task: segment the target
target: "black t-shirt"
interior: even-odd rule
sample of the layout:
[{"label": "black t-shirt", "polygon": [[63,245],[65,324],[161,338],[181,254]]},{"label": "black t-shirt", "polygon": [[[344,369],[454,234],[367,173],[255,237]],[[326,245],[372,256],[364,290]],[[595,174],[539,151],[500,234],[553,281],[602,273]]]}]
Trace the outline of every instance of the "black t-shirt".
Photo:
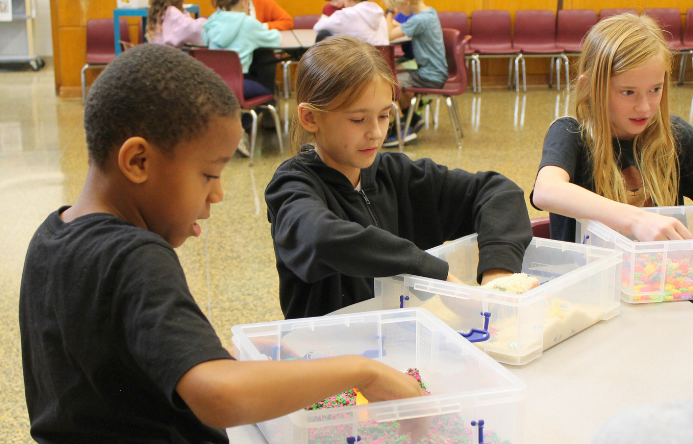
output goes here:
[{"label": "black t-shirt", "polygon": [[[583,142],[578,121],[570,116],[555,121],[548,130],[544,141],[542,159],[538,170],[546,166],[556,166],[565,170],[570,176],[570,182],[594,192],[595,188],[593,178],[588,146]],[[613,148],[615,157],[625,181],[628,194],[628,203],[640,207],[653,205],[650,199],[646,199],[641,174],[637,169],[632,140],[621,140],[613,138]],[[693,197],[693,127],[678,117],[671,116],[672,129],[677,146],[680,164],[678,205],[682,205],[684,196]],[[576,219],[550,213],[550,233],[552,239],[575,242]],[[534,207],[540,210],[532,201]]]},{"label": "black t-shirt", "polygon": [[174,390],[180,378],[193,367],[206,361],[231,358],[190,293],[182,269],[173,248],[159,236],[108,214],[89,214],[66,224],[59,217],[65,207],[50,215],[37,230],[29,245],[21,283],[19,312],[25,389],[32,437],[42,443],[229,443],[225,432],[202,424]]}]

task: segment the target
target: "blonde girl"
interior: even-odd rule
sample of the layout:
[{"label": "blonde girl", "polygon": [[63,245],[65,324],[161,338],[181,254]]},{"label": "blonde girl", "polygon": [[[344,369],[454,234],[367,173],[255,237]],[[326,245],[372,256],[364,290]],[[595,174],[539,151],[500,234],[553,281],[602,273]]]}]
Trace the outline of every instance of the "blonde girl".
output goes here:
[{"label": "blonde girl", "polygon": [[322,315],[373,297],[373,278],[404,273],[453,281],[446,262],[428,254],[423,250],[478,231],[480,256],[477,279],[483,282],[521,270],[524,252],[531,239],[531,230],[522,190],[506,178],[495,172],[471,173],[460,170],[451,170],[428,159],[412,160],[400,153],[378,153],[388,129],[388,121],[397,87],[390,68],[374,47],[354,37],[341,36],[329,38],[313,46],[302,58],[297,68],[297,115],[293,129],[293,144],[298,153],[278,168],[265,193],[280,281],[280,303],[285,316],[291,318]]},{"label": "blonde girl", "polygon": [[201,44],[202,27],[207,19],[201,18],[196,19],[192,18],[188,12],[183,9],[183,0],[152,0],[148,13],[146,31],[146,37],[148,41],[152,43],[163,44],[179,48],[186,44]]},{"label": "blonde girl", "polygon": [[672,57],[661,30],[650,17],[624,14],[598,22],[587,35],[579,65],[579,77],[576,90],[576,118],[562,118],[553,123],[546,134],[541,162],[532,197],[534,207],[551,212],[551,238],[575,242],[575,218],[598,220],[611,227],[633,235],[641,241],[689,239],[693,237],[687,228],[676,219],[645,211],[640,207],[682,205],[684,196],[693,196],[693,172],[690,155],[693,149],[693,128],[681,119],[669,114],[668,93]]}]

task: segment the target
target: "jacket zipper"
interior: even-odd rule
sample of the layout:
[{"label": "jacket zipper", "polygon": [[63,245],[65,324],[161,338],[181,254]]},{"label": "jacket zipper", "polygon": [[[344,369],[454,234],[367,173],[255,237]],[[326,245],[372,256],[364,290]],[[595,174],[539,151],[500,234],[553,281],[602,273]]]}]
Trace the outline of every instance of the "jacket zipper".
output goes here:
[{"label": "jacket zipper", "polygon": [[370,201],[363,190],[358,191],[358,192],[363,198],[366,204],[366,207],[373,223],[376,227],[380,228],[380,226],[376,216],[372,208],[371,202]]}]

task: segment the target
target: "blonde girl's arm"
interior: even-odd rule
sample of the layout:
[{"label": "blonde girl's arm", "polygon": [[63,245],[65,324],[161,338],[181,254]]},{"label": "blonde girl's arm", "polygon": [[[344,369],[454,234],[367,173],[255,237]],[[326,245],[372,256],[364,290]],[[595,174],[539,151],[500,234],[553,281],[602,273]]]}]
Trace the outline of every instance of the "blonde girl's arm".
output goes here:
[{"label": "blonde girl's arm", "polygon": [[533,202],[537,207],[549,212],[573,218],[597,220],[614,229],[633,235],[640,241],[672,240],[693,239],[693,235],[681,222],[674,218],[660,215],[627,204],[616,202],[598,195],[578,185],[571,183],[569,174],[562,168],[555,166],[544,166],[539,172],[536,180],[533,197]]}]

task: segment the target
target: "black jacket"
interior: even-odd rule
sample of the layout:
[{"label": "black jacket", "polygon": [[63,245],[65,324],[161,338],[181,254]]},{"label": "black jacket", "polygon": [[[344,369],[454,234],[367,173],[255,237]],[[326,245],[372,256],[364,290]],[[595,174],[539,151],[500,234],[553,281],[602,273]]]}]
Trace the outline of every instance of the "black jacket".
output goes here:
[{"label": "black jacket", "polygon": [[358,192],[343,174],[324,164],[314,151],[306,145],[298,155],[286,161],[276,171],[265,192],[280,281],[280,301],[285,318],[318,316],[373,297],[373,278],[409,274],[445,280],[448,274],[448,264],[422,251],[477,231],[480,254],[478,280],[486,269],[500,268],[520,272],[525,249],[533,237],[522,190],[510,180],[495,172],[470,173],[459,169],[451,170],[428,159],[413,161],[400,153],[379,153],[372,166],[361,171],[362,192]]}]

